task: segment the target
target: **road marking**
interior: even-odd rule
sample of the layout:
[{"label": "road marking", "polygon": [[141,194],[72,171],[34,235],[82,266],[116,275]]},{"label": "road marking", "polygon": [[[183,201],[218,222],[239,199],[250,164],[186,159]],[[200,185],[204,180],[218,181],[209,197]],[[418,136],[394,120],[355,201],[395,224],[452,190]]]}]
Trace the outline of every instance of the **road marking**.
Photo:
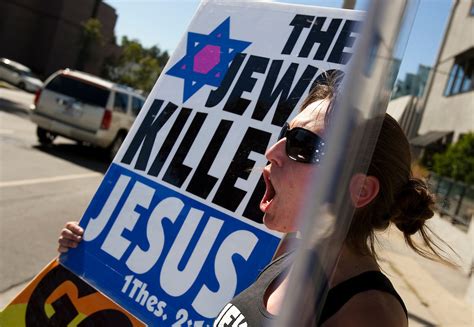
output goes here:
[{"label": "road marking", "polygon": [[23,180],[4,182],[0,182],[0,188],[14,187],[17,186],[31,185],[47,183],[51,183],[61,181],[71,180],[78,179],[96,177],[102,176],[102,173],[86,173],[84,174],[80,174],[60,176],[41,178]]}]

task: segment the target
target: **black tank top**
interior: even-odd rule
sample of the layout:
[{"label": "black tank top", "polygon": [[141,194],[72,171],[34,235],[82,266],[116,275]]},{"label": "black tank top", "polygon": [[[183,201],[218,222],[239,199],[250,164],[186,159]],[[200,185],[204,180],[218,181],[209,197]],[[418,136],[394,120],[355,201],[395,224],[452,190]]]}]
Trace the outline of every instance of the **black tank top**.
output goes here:
[{"label": "black tank top", "polygon": [[[284,273],[291,265],[290,254],[285,254],[276,259],[267,266],[260,274],[255,282],[248,288],[235,297],[231,302],[227,304],[219,314],[214,323],[214,327],[224,327],[265,326],[276,317],[267,311],[264,304],[264,296],[267,289],[273,281]],[[364,291],[375,290],[386,292],[393,295],[400,303],[407,316],[407,311],[403,301],[394,288],[388,278],[379,271],[368,271],[342,282],[329,290],[318,324],[318,326],[322,325],[325,321],[335,314],[355,295]]]}]

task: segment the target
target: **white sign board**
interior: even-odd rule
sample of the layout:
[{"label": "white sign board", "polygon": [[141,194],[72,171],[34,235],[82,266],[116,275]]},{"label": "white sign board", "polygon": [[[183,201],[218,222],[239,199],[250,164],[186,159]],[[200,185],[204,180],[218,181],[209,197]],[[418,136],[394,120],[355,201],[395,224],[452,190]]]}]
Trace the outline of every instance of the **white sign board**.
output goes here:
[{"label": "white sign board", "polygon": [[267,148],[275,142],[282,125],[296,114],[311,86],[323,72],[334,69],[344,70],[351,56],[362,18],[361,12],[269,3],[225,2],[210,1],[202,3],[177,49],[166,66],[81,221],[85,230],[84,239],[78,248],[62,256],[62,263],[147,324],[200,326],[209,325],[226,302],[253,282],[261,269],[271,260],[281,235],[267,229],[261,222],[262,215],[258,208],[265,188],[261,173],[267,161],[264,155]]}]

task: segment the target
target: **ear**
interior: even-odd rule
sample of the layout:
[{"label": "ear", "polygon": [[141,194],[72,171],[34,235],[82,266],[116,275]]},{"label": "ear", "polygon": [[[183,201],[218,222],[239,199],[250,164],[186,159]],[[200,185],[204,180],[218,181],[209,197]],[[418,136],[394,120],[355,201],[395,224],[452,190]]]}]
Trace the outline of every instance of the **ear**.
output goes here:
[{"label": "ear", "polygon": [[377,178],[373,176],[368,176],[364,174],[358,173],[352,177],[350,182],[349,189],[351,196],[352,202],[355,208],[359,208],[363,207],[367,205],[377,196],[379,192],[380,186],[379,182]]}]

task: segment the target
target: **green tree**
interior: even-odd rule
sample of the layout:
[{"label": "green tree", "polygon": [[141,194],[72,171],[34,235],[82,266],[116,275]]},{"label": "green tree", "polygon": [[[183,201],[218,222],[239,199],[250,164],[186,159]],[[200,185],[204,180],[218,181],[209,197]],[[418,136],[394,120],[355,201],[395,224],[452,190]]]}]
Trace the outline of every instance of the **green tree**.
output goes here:
[{"label": "green tree", "polygon": [[102,26],[101,22],[96,18],[89,18],[89,19],[82,23],[84,40],[85,39],[94,42],[102,43],[103,37],[101,32]]},{"label": "green tree", "polygon": [[102,26],[101,22],[95,18],[90,18],[82,23],[82,27],[81,46],[79,54],[77,59],[76,66],[77,69],[82,70],[84,69],[85,64],[88,60],[90,56],[91,48],[94,46],[103,46],[103,38],[101,30]]},{"label": "green tree", "polygon": [[435,154],[433,158],[433,170],[440,175],[453,178],[455,180],[464,182],[470,184],[474,184],[474,133],[470,132],[462,137],[457,143],[450,145],[444,153]]},{"label": "green tree", "polygon": [[151,90],[156,80],[162,71],[169,57],[167,52],[162,52],[159,47],[155,46],[148,48],[144,47],[138,40],[131,40],[124,36],[121,43],[122,53],[118,58],[109,58],[104,65],[104,77],[118,83],[124,84],[148,92]]}]

